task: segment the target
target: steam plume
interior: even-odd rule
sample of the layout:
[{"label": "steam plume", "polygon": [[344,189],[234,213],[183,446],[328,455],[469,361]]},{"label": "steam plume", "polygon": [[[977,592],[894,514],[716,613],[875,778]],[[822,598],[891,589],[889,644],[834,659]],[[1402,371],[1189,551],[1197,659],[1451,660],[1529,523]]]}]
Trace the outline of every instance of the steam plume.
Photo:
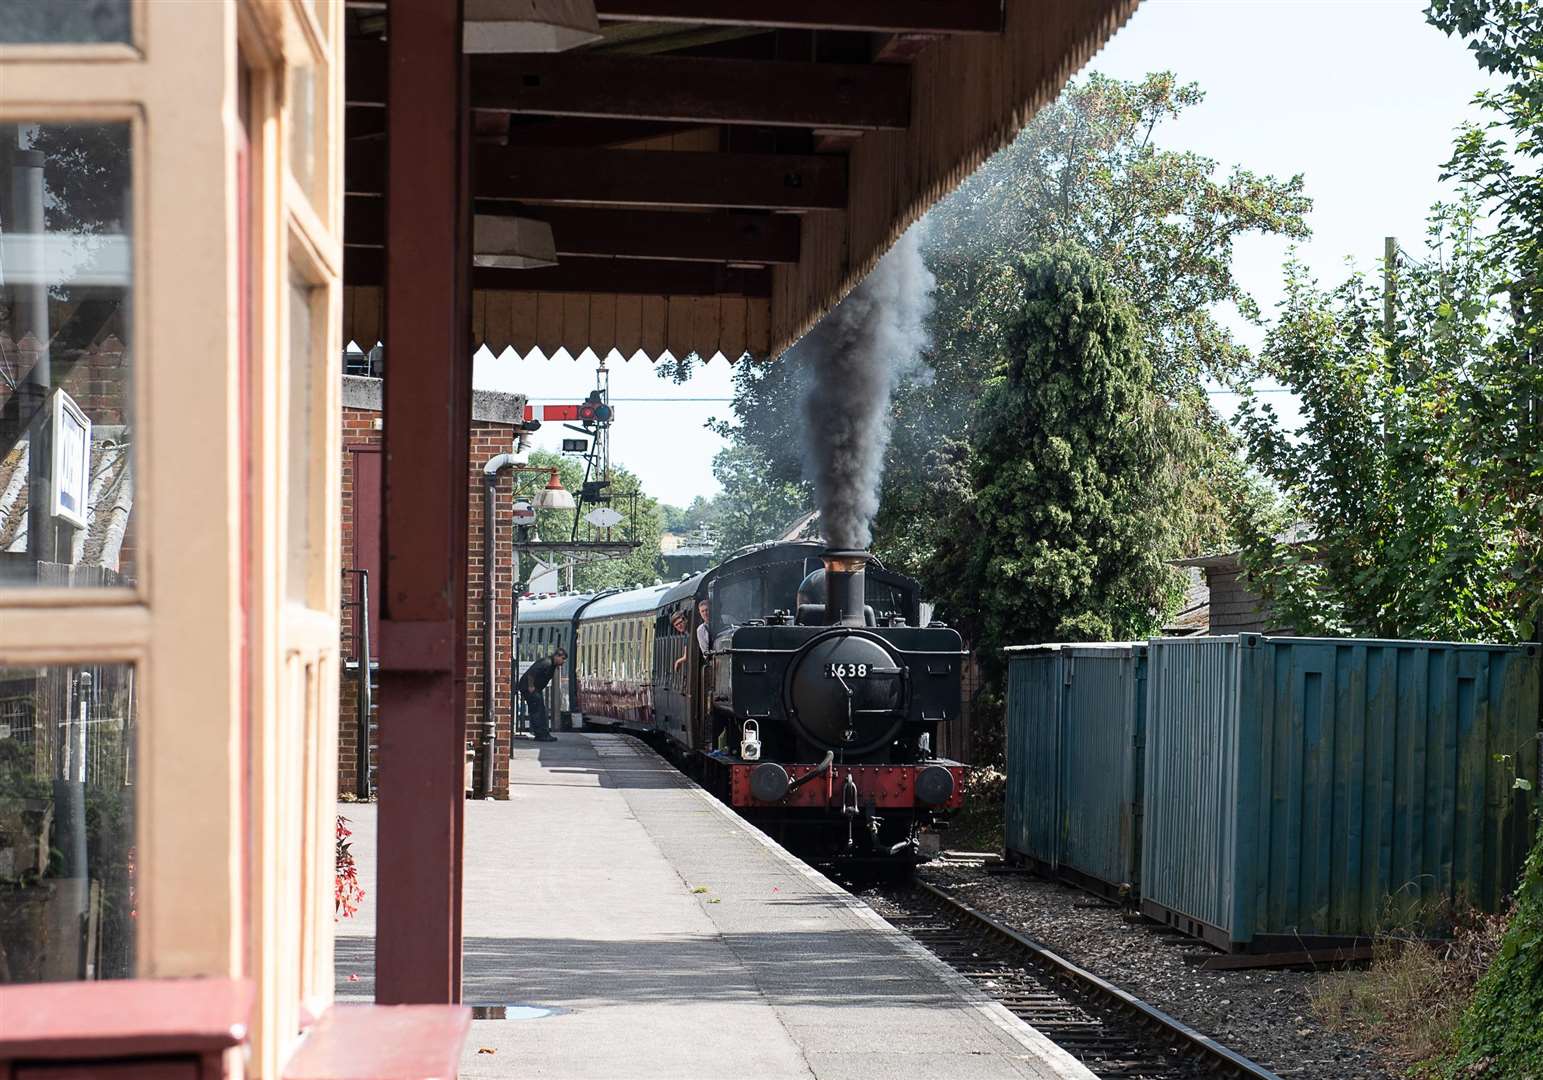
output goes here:
[{"label": "steam plume", "polygon": [[867,548],[871,539],[871,524],[877,512],[885,454],[890,436],[890,398],[895,387],[924,368],[922,352],[928,342],[924,324],[931,307],[934,279],[921,257],[921,226],[910,228],[861,283],[790,351],[804,378],[804,471],[814,488],[824,536],[835,548]]}]

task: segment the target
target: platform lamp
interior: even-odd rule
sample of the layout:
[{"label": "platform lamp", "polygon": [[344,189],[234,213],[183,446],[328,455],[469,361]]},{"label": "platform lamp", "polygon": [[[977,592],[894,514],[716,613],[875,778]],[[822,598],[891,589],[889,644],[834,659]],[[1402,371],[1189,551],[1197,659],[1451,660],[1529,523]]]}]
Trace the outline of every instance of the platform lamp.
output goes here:
[{"label": "platform lamp", "polygon": [[535,496],[534,505],[539,510],[575,510],[575,501],[571,493],[561,484],[558,467],[550,467],[548,484]]},{"label": "platform lamp", "polygon": [[464,0],[463,52],[482,54],[560,52],[601,39],[594,0]]}]

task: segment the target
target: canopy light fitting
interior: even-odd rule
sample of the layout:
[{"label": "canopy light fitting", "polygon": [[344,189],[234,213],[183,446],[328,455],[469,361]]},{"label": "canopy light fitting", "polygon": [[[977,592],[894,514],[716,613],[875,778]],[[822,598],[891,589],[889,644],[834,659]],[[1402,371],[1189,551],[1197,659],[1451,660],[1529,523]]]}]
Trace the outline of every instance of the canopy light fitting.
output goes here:
[{"label": "canopy light fitting", "polygon": [[463,52],[475,54],[533,53],[561,52],[599,40],[601,36],[594,0],[464,0]]},{"label": "canopy light fitting", "polygon": [[550,223],[529,218],[477,214],[474,220],[474,266],[525,269],[556,266],[558,262]]}]

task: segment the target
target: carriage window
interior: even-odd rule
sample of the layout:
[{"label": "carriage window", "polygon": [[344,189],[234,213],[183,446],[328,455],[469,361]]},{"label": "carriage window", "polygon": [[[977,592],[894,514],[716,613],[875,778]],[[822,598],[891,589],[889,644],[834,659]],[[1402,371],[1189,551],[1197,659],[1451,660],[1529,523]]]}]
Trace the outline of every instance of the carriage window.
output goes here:
[{"label": "carriage window", "polygon": [[796,612],[798,587],[809,573],[821,567],[820,560],[811,558],[772,564],[764,568],[765,579],[764,614],[769,614],[777,610],[784,610],[792,613]]},{"label": "carriage window", "polygon": [[744,623],[751,619],[763,617],[766,613],[763,598],[763,583],[759,573],[751,573],[719,581],[710,602],[710,632],[715,635],[727,627]]}]

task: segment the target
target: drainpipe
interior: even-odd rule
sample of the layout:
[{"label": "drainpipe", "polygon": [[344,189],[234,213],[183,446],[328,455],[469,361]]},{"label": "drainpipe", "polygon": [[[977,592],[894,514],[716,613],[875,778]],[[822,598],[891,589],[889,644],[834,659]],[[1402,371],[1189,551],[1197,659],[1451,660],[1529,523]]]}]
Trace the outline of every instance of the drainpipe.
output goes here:
[{"label": "drainpipe", "polygon": [[29,250],[24,257],[37,279],[15,286],[15,305],[12,314],[14,343],[19,347],[24,333],[30,330],[38,344],[36,362],[16,389],[18,435],[31,423],[30,450],[27,466],[29,489],[27,524],[29,557],[33,563],[56,559],[56,524],[51,512],[51,441],[58,436],[50,429],[45,408],[52,389],[48,292],[45,265],[45,155],[40,151],[17,149],[11,155],[12,196],[9,227],[16,237],[12,242],[26,245]]},{"label": "drainpipe", "polygon": [[517,463],[515,454],[501,453],[488,460],[483,467],[483,605],[484,623],[483,706],[482,713],[484,757],[478,794],[482,798],[490,797],[495,783],[496,753],[495,673],[497,633],[495,596],[496,494],[499,473]]}]

